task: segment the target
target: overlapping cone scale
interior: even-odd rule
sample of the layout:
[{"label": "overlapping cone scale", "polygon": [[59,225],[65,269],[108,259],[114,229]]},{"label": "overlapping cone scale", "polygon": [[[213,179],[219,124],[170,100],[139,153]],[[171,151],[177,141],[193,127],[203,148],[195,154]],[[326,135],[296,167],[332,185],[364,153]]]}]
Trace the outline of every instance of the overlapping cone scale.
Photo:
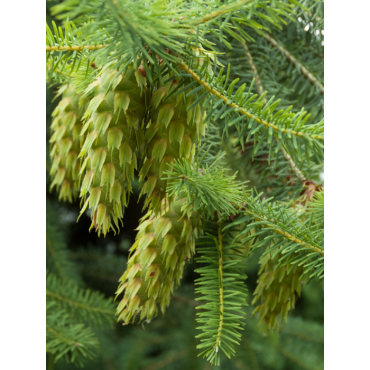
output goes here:
[{"label": "overlapping cone scale", "polygon": [[159,307],[163,314],[170,302],[170,296],[176,286],[181,280],[186,262],[195,254],[195,241],[198,235],[199,214],[189,211],[183,218],[181,208],[183,200],[175,200],[170,207],[167,201],[162,202],[160,211],[156,216],[153,211],[149,211],[143,218],[138,228],[138,232],[135,243],[130,250],[131,254],[127,265],[127,269],[120,279],[120,285],[117,291],[117,297],[123,292],[123,297],[117,308],[118,321],[123,321],[123,324],[133,323],[137,318],[139,322],[144,320],[148,322],[157,315]]},{"label": "overlapping cone scale", "polygon": [[59,194],[59,200],[67,201],[71,202],[78,197],[80,182],[80,160],[77,158],[81,149],[82,138],[80,135],[82,128],[82,120],[84,103],[80,96],[75,93],[74,87],[70,84],[65,84],[59,90],[57,95],[62,95],[62,99],[52,113],[53,118],[51,126],[51,140],[50,156],[52,162],[50,172],[52,180],[51,189],[56,187]]},{"label": "overlapping cone scale", "polygon": [[157,213],[161,207],[161,201],[166,197],[166,181],[161,179],[164,171],[169,169],[168,164],[172,163],[175,159],[185,158],[191,161],[195,152],[195,147],[198,143],[205,130],[204,119],[204,110],[201,102],[189,109],[196,99],[196,94],[185,96],[193,89],[191,88],[179,94],[173,93],[180,82],[179,77],[173,77],[167,76],[163,78],[167,82],[159,86],[152,96],[150,104],[152,110],[151,121],[145,133],[145,140],[146,144],[145,151],[146,157],[140,172],[140,181],[144,182],[141,194],[146,194],[145,206],[149,206]]},{"label": "overlapping cone scale", "polygon": [[302,266],[287,264],[288,265],[278,267],[278,260],[282,256],[278,255],[273,258],[268,253],[262,260],[262,265],[259,272],[258,284],[254,293],[255,296],[252,303],[257,306],[253,312],[253,314],[258,312],[260,323],[264,322],[265,331],[274,330],[279,328],[279,319],[286,322],[288,313],[294,309],[296,301],[301,292],[301,282],[300,277],[304,271]]},{"label": "overlapping cone scale", "polygon": [[81,170],[86,172],[81,188],[81,196],[86,199],[81,214],[85,211],[87,207],[92,208],[92,225],[100,236],[101,232],[105,235],[110,229],[119,229],[119,222],[122,218],[131,190],[131,182],[134,177],[134,171],[137,167],[137,152],[142,143],[141,133],[143,121],[147,111],[148,92],[145,86],[145,80],[138,72],[129,67],[125,75],[113,70],[106,70],[86,91],[94,91],[94,96],[91,100],[84,117],[85,121],[82,133],[86,133],[86,139],[79,155],[85,159]]}]

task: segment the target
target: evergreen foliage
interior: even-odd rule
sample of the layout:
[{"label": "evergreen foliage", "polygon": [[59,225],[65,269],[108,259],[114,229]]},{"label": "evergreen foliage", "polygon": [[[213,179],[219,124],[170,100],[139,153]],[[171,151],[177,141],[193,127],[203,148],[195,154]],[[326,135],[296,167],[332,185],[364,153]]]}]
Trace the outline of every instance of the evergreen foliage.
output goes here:
[{"label": "evergreen foliage", "polygon": [[[47,166],[48,171],[47,234],[47,351],[49,364],[62,370],[82,366],[99,369],[156,369],[221,367],[227,369],[322,369],[322,279],[324,275],[324,189],[321,178],[324,157],[323,78],[323,2],[319,0],[204,0],[198,1],[148,0],[55,0],[51,9],[53,19],[46,27],[46,62],[48,87],[56,90],[51,123],[49,119]],[[124,327],[113,325],[114,312]],[[195,261],[193,271],[184,268]],[[318,307],[313,314],[307,307]],[[56,204],[55,197],[65,202]],[[140,208],[132,203],[140,200]]]}]

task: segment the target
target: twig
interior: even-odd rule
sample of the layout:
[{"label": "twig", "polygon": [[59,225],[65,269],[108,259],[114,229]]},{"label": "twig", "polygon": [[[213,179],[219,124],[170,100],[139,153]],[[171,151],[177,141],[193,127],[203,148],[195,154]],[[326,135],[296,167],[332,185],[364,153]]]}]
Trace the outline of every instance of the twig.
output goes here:
[{"label": "twig", "polygon": [[262,33],[262,34],[266,39],[266,40],[274,46],[278,48],[279,50],[286,58],[288,60],[297,67],[298,67],[304,76],[309,80],[311,84],[317,86],[319,89],[321,94],[324,94],[324,87],[322,83],[301,63],[286,49],[267,33]]}]

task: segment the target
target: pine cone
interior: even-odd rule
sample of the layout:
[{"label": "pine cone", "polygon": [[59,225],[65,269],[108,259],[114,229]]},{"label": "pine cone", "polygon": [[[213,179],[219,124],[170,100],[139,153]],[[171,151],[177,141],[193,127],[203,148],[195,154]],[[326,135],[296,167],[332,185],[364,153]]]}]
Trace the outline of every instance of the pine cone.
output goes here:
[{"label": "pine cone", "polygon": [[301,284],[300,277],[304,271],[302,266],[300,266],[288,264],[284,266],[277,267],[278,263],[279,255],[272,259],[270,253],[263,258],[261,267],[259,271],[259,277],[258,284],[254,293],[255,297],[251,303],[255,305],[260,299],[260,303],[253,312],[253,315],[258,312],[259,313],[260,323],[264,322],[266,331],[275,329],[278,330],[279,326],[278,317],[280,314],[280,319],[286,322],[289,311],[293,310],[297,299],[300,295],[301,291]]},{"label": "pine cone", "polygon": [[59,90],[58,95],[62,94],[62,99],[52,113],[53,119],[51,126],[51,131],[52,135],[50,140],[51,146],[50,155],[52,162],[50,173],[52,179],[51,190],[56,187],[59,194],[59,200],[71,202],[78,197],[80,181],[80,162],[78,159],[78,155],[81,149],[81,140],[80,133],[82,129],[82,122],[83,108],[79,108],[79,101],[83,105],[82,99],[76,94],[73,86],[71,84],[63,85]]},{"label": "pine cone", "polygon": [[[161,179],[163,176],[163,171],[168,170],[167,164],[172,163],[174,159],[187,158],[190,162],[195,153],[195,146],[199,141],[205,130],[205,126],[203,123],[203,116],[204,112],[199,103],[187,112],[188,107],[196,100],[196,94],[186,97],[186,95],[189,91],[167,97],[179,84],[180,80],[174,77],[173,79],[165,84],[160,86],[153,94],[150,104],[153,108],[151,119],[151,123],[147,130],[145,135],[146,147],[146,158],[140,172],[140,181],[145,181],[140,195],[145,193],[147,197],[145,202],[145,206],[150,205],[155,212],[159,211],[161,207],[161,201],[166,197],[166,181]],[[163,79],[167,80],[168,76]]]},{"label": "pine cone", "polygon": [[[141,126],[147,110],[147,91],[145,87],[145,79],[138,71],[132,72],[132,68],[128,68],[126,76],[112,70],[106,70],[99,79],[92,83],[88,90],[94,90],[94,97],[91,101],[85,114],[86,121],[82,131],[88,133],[80,155],[86,158],[82,168],[87,170],[81,189],[81,196],[85,198],[89,194],[81,213],[85,211],[88,205],[92,210],[92,226],[97,229],[99,236],[102,231],[104,235],[112,228],[115,232],[114,224],[119,229],[118,221],[122,219],[125,207],[132,189],[131,182],[134,177],[134,171],[137,167],[137,159],[136,155],[137,149],[141,144],[140,138]],[[126,77],[131,73],[130,78]]]},{"label": "pine cone", "polygon": [[170,296],[174,289],[175,282],[178,285],[182,277],[183,271],[187,260],[191,259],[195,252],[195,240],[198,235],[199,215],[193,211],[182,217],[181,207],[184,200],[175,200],[170,208],[167,201],[163,201],[161,210],[157,216],[150,210],[143,218],[138,228],[138,232],[135,243],[130,249],[131,253],[126,271],[121,278],[117,296],[124,292],[124,296],[117,308],[118,321],[122,320],[125,325],[134,322],[136,317],[139,316],[139,322],[145,319],[149,322],[157,313],[159,304],[163,315],[170,301]]}]

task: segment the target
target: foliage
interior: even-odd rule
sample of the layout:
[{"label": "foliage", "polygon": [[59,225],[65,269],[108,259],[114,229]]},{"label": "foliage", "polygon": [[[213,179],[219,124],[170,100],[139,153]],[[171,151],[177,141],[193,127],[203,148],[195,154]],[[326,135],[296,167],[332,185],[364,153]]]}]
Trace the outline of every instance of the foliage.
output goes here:
[{"label": "foliage", "polygon": [[246,303],[247,294],[243,281],[246,277],[243,271],[242,256],[240,244],[233,243],[233,238],[229,232],[222,233],[222,223],[217,225],[207,224],[205,228],[205,236],[200,238],[198,251],[200,255],[196,262],[207,265],[196,270],[201,276],[195,283],[198,287],[195,291],[203,295],[198,300],[206,301],[206,303],[196,308],[205,310],[199,313],[197,320],[203,333],[197,336],[201,342],[197,347],[202,350],[200,354],[213,364],[220,365],[220,354],[221,350],[228,358],[235,354],[234,345],[239,343],[241,336],[239,332],[245,324],[243,308]]},{"label": "foliage", "polygon": [[[50,363],[61,369],[77,366],[139,369],[204,368],[203,356],[214,366],[230,369],[322,369],[322,321],[319,308],[312,314],[305,307],[320,307],[324,269],[324,190],[321,178],[324,157],[323,78],[323,3],[318,0],[207,0],[193,1],[163,0],[94,0],[90,1],[64,0],[53,5],[46,31],[46,66],[48,88],[59,86],[47,138],[51,144],[47,160],[49,193],[47,207],[47,351]],[[125,325],[141,319],[142,326],[113,326],[115,308]],[[147,213],[139,222],[140,211],[133,200],[138,200]],[[163,314],[169,305],[165,318],[157,318],[157,304]],[[122,293],[125,297],[116,305],[112,297]],[[72,204],[56,204],[55,197]],[[195,269],[184,268],[195,259]],[[267,336],[260,335],[263,322]],[[188,289],[193,282],[196,288],[194,293]],[[260,324],[252,314],[258,313]]]}]

